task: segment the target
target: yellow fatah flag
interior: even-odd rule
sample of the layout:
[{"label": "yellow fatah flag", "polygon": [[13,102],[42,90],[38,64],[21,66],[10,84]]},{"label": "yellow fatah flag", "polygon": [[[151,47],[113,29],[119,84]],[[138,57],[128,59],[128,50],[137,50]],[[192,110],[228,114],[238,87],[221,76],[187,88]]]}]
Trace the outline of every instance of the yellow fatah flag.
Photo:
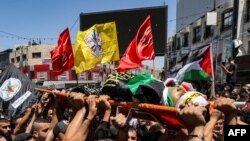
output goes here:
[{"label": "yellow fatah flag", "polygon": [[116,26],[115,22],[111,22],[107,23],[101,24],[96,24],[90,28],[84,31],[78,31],[76,40],[74,48],[74,61],[75,69],[76,73],[78,73],[95,68],[97,64],[103,63],[107,63],[111,61],[117,61],[121,58],[119,58],[119,53],[117,35]]}]

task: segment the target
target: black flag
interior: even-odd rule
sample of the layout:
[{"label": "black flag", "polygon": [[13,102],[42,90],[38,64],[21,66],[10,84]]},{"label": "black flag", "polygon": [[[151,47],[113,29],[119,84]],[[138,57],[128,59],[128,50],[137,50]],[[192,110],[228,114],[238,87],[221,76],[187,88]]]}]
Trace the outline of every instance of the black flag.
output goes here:
[{"label": "black flag", "polygon": [[25,112],[26,108],[32,105],[40,98],[41,94],[36,90],[35,89],[35,85],[31,80],[30,81],[26,75],[13,65],[10,65],[1,74],[0,79],[0,111],[3,112],[9,116],[9,118],[15,118],[22,114],[24,112]]}]

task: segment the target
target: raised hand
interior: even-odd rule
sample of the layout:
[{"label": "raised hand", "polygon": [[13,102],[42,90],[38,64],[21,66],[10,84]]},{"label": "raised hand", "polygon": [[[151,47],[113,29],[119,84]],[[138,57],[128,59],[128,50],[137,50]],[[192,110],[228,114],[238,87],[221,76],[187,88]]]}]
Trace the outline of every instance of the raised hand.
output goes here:
[{"label": "raised hand", "polygon": [[84,99],[84,95],[82,93],[72,92],[68,95],[68,101],[72,107],[78,110],[79,109],[83,107],[84,107],[85,103]]},{"label": "raised hand", "polygon": [[218,109],[219,110],[225,114],[231,114],[235,113],[237,109],[235,105],[234,104],[234,100],[229,98],[221,97],[217,98],[214,102],[214,109]]},{"label": "raised hand", "polygon": [[119,129],[123,128],[123,126],[124,128],[126,124],[126,120],[127,120],[125,116],[122,114],[120,113],[118,114],[114,117],[110,117],[110,119],[115,127]]},{"label": "raised hand", "polygon": [[205,119],[205,115],[207,111],[205,107],[196,105],[189,103],[190,104],[186,104],[181,110],[177,111],[177,115],[185,126],[189,129],[191,130],[196,127],[199,126],[204,126],[206,123]]},{"label": "raised hand", "polygon": [[99,100],[99,105],[107,110],[111,110],[111,105],[108,101],[108,99],[109,99],[111,98],[107,95],[100,95]]},{"label": "raised hand", "polygon": [[93,119],[97,112],[97,108],[95,98],[97,96],[93,95],[90,95],[88,98],[87,102],[89,107],[89,111],[88,116],[87,118],[91,120]]}]

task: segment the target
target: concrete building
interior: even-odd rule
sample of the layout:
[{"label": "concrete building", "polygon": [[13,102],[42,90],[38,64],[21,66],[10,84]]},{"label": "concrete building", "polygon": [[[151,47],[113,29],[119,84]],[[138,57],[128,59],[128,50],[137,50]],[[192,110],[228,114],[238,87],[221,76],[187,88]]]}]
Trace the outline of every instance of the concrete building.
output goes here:
[{"label": "concrete building", "polygon": [[[86,83],[90,84],[100,82],[105,79],[111,73],[115,72],[115,64],[109,63],[111,64],[101,64],[97,65],[94,69],[80,73],[76,75],[74,68],[67,70],[59,76],[53,76],[52,63],[50,52],[52,50],[56,47],[56,45],[46,44],[37,44],[35,45],[20,45],[16,46],[13,50],[7,50],[0,53],[0,58],[2,58],[0,61],[0,67],[5,67],[11,63],[13,64],[28,76],[28,78],[38,83],[42,82],[45,86],[54,85],[51,87],[57,88],[67,85],[66,87],[76,85],[77,81],[80,84]],[[161,69],[154,69],[147,66],[143,66],[143,67],[130,71],[136,74],[139,73],[149,73],[153,74],[156,78],[161,79],[161,75],[162,71]]]},{"label": "concrete building", "polygon": [[1,52],[0,53],[0,61],[1,59],[0,64],[0,73],[3,69],[4,71],[4,68],[10,64],[9,60],[9,56],[12,51],[12,49],[9,49],[5,50]]},{"label": "concrete building", "polygon": [[[184,57],[190,52],[194,50],[198,49],[202,46],[212,44],[213,48],[214,59],[216,63],[215,77],[219,83],[223,83],[224,79],[224,74],[218,64],[227,60],[231,56],[233,55],[233,40],[238,39],[242,40],[243,44],[240,48],[240,56],[237,56],[236,60],[238,65],[238,80],[242,82],[246,82],[248,76],[245,76],[246,72],[250,73],[250,68],[244,67],[246,65],[246,61],[243,66],[242,61],[237,61],[244,55],[246,58],[250,53],[250,42],[249,33],[246,31],[249,29],[250,19],[250,0],[208,0],[177,0],[177,19],[176,24],[177,32],[174,36],[174,40],[176,48],[175,53],[177,57],[176,61],[178,65],[178,61],[183,65],[185,64]],[[209,20],[214,20],[214,25],[206,25],[212,21]],[[209,16],[213,11],[213,19],[209,18]],[[244,75],[240,73],[244,71]],[[180,18],[185,17],[187,18]]]},{"label": "concrete building", "polygon": [[10,63],[13,63],[16,67],[21,69],[24,73],[26,73],[29,78],[34,80],[35,81],[40,81],[49,80],[51,76],[50,77],[51,73],[50,74],[51,67],[50,52],[54,47],[55,49],[55,45],[37,44],[39,45],[17,45],[10,54],[9,59]]}]

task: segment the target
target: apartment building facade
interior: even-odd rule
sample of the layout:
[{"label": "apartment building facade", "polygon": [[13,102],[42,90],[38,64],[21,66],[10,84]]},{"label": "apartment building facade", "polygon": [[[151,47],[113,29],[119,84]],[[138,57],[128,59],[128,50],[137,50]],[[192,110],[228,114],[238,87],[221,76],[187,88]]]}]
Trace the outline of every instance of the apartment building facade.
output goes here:
[{"label": "apartment building facade", "polygon": [[[46,85],[57,85],[66,84],[71,86],[77,83],[81,84],[83,83],[87,83],[91,84],[101,82],[106,79],[109,74],[115,72],[115,63],[101,64],[97,65],[94,69],[77,74],[75,73],[74,68],[67,70],[58,76],[53,76],[52,62],[50,52],[52,50],[56,47],[56,45],[46,44],[38,44],[36,45],[17,45],[14,49],[10,49],[2,52],[0,52],[0,58],[4,58],[0,60],[0,67],[4,68],[10,64],[14,64],[18,68],[24,73],[26,74],[29,79],[40,84],[40,82],[46,82]],[[143,66],[143,67],[129,71],[134,74],[143,73],[148,73],[152,74],[157,78],[161,79],[162,75],[162,69],[158,69],[147,66]]]},{"label": "apartment building facade", "polygon": [[[215,75],[216,81],[223,83],[225,76],[222,70],[219,66],[221,62],[225,62],[229,57],[233,55],[234,44],[233,43],[235,36],[243,42],[242,46],[240,48],[240,52],[236,59],[238,66],[238,73],[237,73],[239,81],[247,81],[246,74],[250,73],[250,68],[246,67],[246,61],[242,62],[242,56],[249,58],[250,50],[250,40],[248,31],[250,22],[250,0],[239,0],[237,4],[237,10],[235,10],[235,4],[236,4],[234,0],[211,0],[210,2],[215,6],[202,12],[200,14],[198,10],[199,17],[195,17],[192,22],[187,21],[185,26],[176,26],[180,28],[173,37],[174,50],[170,54],[174,54],[176,57],[176,64],[180,66],[185,65],[185,57],[192,51],[198,49],[203,46],[208,45],[213,45],[213,51],[215,67]],[[208,18],[209,14],[213,14],[214,25],[206,25],[212,20]],[[197,9],[196,7],[202,6],[197,4],[201,3],[200,2],[196,3],[192,3],[192,8]],[[178,3],[177,5],[177,13],[184,10],[186,6],[179,6],[183,9],[178,9]],[[179,0],[179,4],[183,4],[180,2],[187,2],[184,0]],[[235,20],[236,16],[239,21]],[[180,23],[177,18],[177,23]],[[183,19],[181,22],[184,23]],[[240,10],[238,9],[243,8]],[[237,29],[236,31],[235,26]],[[202,9],[199,10],[202,11]]]},{"label": "apartment building facade", "polygon": [[1,59],[0,64],[0,72],[2,72],[6,66],[8,66],[10,64],[9,59],[9,55],[11,51],[12,53],[12,49],[7,49],[1,52],[0,53],[0,61]]},{"label": "apartment building facade", "polygon": [[74,68],[67,70],[63,73],[61,75],[55,76],[53,75],[52,66],[52,62],[50,52],[52,50],[56,47],[56,45],[46,44],[39,44],[37,45],[19,45],[14,48],[12,52],[10,52],[9,57],[9,62],[13,64],[21,70],[32,80],[36,82],[39,81],[59,81],[74,80],[78,79],[79,81],[88,80],[93,80],[98,81],[99,78],[100,80],[100,71],[101,73],[100,67],[98,67],[90,72],[85,72],[81,73],[78,75],[74,72]]}]

